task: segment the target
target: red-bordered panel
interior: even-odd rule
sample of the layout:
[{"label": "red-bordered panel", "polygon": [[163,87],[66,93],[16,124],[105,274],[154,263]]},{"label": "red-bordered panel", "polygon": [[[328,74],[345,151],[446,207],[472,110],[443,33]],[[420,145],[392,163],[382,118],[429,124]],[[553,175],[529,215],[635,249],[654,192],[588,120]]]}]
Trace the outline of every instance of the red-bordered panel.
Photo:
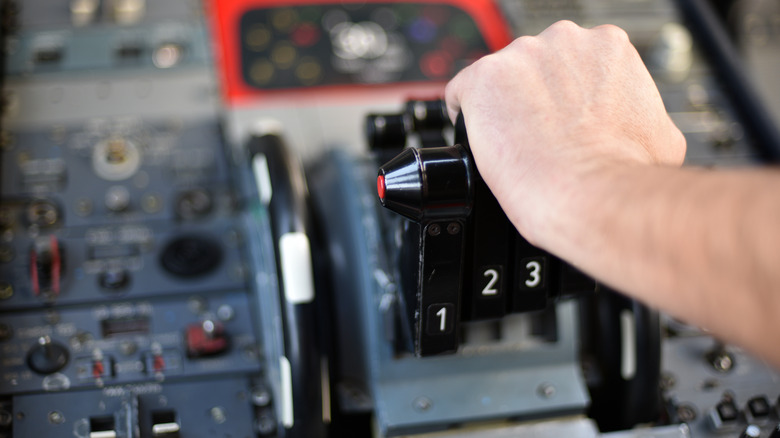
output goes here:
[{"label": "red-bordered panel", "polygon": [[397,0],[211,0],[208,12],[212,20],[216,54],[225,102],[231,104],[300,97],[348,95],[356,90],[381,89],[385,91],[402,83],[404,87],[445,82],[459,69],[481,55],[500,49],[511,41],[511,33],[494,0],[428,0],[421,2]]}]

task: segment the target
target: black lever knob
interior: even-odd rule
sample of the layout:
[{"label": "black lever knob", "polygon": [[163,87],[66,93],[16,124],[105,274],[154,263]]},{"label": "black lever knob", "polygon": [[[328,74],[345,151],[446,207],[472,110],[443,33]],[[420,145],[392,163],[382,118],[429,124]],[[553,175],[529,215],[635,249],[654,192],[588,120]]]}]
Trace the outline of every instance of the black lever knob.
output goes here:
[{"label": "black lever knob", "polygon": [[429,130],[440,131],[447,126],[452,126],[446,110],[446,104],[442,99],[437,100],[411,100],[406,103],[405,113],[411,121],[412,126],[414,130],[419,132]]},{"label": "black lever knob", "polygon": [[446,147],[426,148],[408,148],[380,168],[377,180],[377,189],[380,200],[383,206],[416,222],[434,219],[467,217],[471,211],[473,203],[473,190],[474,169],[468,152],[460,145]]},{"label": "black lever knob", "polygon": [[372,114],[367,116],[365,127],[365,133],[369,146],[373,150],[403,148],[407,140],[407,135],[411,128],[408,118],[403,114]]}]

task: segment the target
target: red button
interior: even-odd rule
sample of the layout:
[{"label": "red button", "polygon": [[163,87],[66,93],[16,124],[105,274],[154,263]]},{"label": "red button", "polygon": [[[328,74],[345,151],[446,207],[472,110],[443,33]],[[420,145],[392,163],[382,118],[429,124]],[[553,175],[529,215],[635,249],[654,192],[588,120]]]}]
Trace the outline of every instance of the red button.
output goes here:
[{"label": "red button", "polygon": [[385,197],[386,186],[385,179],[383,175],[379,175],[377,178],[377,190],[379,198],[383,200]]},{"label": "red button", "polygon": [[155,372],[161,372],[164,370],[165,366],[165,361],[162,355],[155,355],[153,361],[153,367]]},{"label": "red button", "polygon": [[207,333],[204,329],[202,323],[196,323],[187,327],[186,332],[186,338],[188,357],[196,357],[213,356],[225,352],[228,348],[228,339],[221,324],[215,323],[214,328],[212,333]]},{"label": "red button", "polygon": [[319,40],[320,36],[319,30],[311,24],[307,23],[303,23],[295,29],[291,35],[291,39],[297,46],[302,47],[306,47],[310,46],[314,44]]},{"label": "red button", "polygon": [[95,378],[99,378],[103,376],[105,371],[104,364],[100,361],[94,361],[93,364],[92,369],[93,377]]},{"label": "red button", "polygon": [[429,52],[422,56],[421,63],[421,68],[424,74],[430,78],[435,79],[446,77],[450,74],[452,67],[452,60],[447,52],[440,51],[435,52]]}]

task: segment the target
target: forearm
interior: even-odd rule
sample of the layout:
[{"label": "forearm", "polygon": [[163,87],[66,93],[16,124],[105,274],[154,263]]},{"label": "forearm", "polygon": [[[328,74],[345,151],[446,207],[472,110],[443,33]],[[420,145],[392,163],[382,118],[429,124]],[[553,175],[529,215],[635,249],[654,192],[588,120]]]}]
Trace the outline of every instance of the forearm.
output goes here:
[{"label": "forearm", "polygon": [[538,243],[609,285],[682,319],[711,330],[723,340],[735,342],[764,355],[776,365],[780,365],[780,348],[775,347],[780,339],[780,265],[780,198],[771,187],[780,187],[780,171],[709,171],[700,169],[653,166],[612,166],[602,171],[592,171],[571,182],[564,200],[555,206],[544,235],[538,236]]}]

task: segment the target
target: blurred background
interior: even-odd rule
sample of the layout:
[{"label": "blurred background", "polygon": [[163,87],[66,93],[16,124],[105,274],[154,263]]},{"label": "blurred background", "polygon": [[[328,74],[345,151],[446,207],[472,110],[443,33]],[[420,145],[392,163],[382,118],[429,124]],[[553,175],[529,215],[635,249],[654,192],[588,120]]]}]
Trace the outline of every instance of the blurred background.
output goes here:
[{"label": "blurred background", "polygon": [[[707,168],[773,165],[780,157],[780,2],[773,0],[122,0],[0,0],[2,35],[0,150],[0,437],[391,437],[780,437],[780,375],[761,361],[696,329],[586,281],[576,286],[590,290],[567,299],[567,265],[541,251],[528,260],[552,265],[539,306],[529,309],[520,290],[507,290],[506,307],[478,315],[465,288],[456,294],[455,322],[445,324],[454,346],[443,354],[427,354],[412,344],[425,336],[420,314],[407,316],[404,306],[429,292],[409,288],[402,280],[424,258],[421,243],[408,241],[410,223],[379,210],[375,186],[378,166],[406,148],[450,145],[458,134],[444,118],[440,101],[446,82],[466,65],[523,35],[534,35],[563,18],[587,27],[610,23],[625,28],[654,78],[669,114],[688,139],[687,165]],[[431,256],[436,260],[478,254],[478,244]],[[507,249],[509,278],[522,272],[520,253]]]}]

